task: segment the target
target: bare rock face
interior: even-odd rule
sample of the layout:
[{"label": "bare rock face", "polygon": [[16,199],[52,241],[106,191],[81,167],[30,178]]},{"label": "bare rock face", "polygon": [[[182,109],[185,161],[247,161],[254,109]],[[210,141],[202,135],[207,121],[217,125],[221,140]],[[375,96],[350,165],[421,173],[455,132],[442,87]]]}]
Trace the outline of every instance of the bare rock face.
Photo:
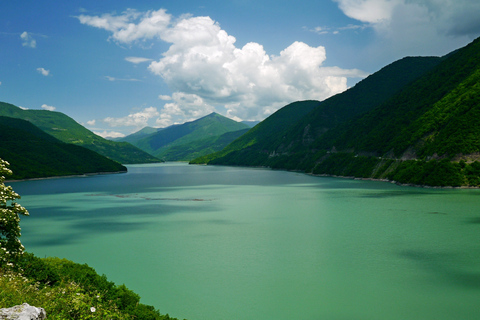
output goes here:
[{"label": "bare rock face", "polygon": [[31,306],[27,303],[22,303],[24,304],[16,306],[9,308],[4,308],[0,309],[0,320],[42,320],[46,319],[46,313],[44,309]]}]

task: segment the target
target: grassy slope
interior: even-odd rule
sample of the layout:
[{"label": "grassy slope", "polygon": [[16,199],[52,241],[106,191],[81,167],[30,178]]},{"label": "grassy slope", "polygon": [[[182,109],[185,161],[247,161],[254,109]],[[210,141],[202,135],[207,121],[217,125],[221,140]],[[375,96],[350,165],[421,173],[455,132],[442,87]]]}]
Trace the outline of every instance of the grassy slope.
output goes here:
[{"label": "grassy slope", "polygon": [[134,163],[159,162],[157,159],[141,150],[128,143],[110,141],[98,136],[89,130],[77,123],[76,121],[62,113],[58,112],[43,110],[23,110],[11,104],[0,102],[0,115],[29,121],[44,131],[61,141],[85,147],[96,152],[121,163]]},{"label": "grassy slope", "polygon": [[14,173],[13,179],[21,179],[71,175],[102,172],[113,172],[126,171],[126,168],[119,163],[102,156],[95,152],[79,146],[64,143],[51,136],[33,125],[27,121],[19,119],[0,116],[0,157],[9,162]]}]

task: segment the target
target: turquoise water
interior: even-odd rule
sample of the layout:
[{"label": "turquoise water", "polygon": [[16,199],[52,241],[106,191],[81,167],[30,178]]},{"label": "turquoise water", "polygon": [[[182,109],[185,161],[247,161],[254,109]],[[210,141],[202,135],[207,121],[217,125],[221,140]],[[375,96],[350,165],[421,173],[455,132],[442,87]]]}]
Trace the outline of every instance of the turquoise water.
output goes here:
[{"label": "turquoise water", "polygon": [[261,169],[202,166],[168,163],[166,164],[128,166],[129,173],[111,175],[18,182],[12,184],[15,191],[22,195],[21,204],[29,209],[31,216],[22,219],[22,241],[28,250],[39,256],[57,256],[88,264],[118,284],[124,283],[142,297],[141,301],[175,317],[191,319],[333,319],[344,320],[369,319],[480,319],[480,190],[445,190],[402,187],[387,183],[310,176],[296,173]]}]

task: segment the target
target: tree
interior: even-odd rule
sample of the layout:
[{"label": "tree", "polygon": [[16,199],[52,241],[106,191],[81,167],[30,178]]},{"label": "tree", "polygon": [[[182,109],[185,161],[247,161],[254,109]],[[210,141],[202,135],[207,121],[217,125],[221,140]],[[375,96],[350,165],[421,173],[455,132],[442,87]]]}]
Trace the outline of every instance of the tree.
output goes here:
[{"label": "tree", "polygon": [[4,186],[5,175],[11,175],[12,171],[8,168],[9,163],[0,158],[0,266],[10,265],[17,257],[23,253],[24,247],[19,240],[20,234],[20,215],[29,215],[27,210],[15,201],[21,197],[15,192],[14,192],[11,186]]}]

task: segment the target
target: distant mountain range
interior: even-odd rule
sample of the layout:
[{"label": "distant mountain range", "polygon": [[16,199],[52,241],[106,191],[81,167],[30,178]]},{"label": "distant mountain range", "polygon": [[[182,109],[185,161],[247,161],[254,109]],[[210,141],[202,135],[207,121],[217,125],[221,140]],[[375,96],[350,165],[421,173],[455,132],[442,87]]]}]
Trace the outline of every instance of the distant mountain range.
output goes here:
[{"label": "distant mountain range", "polygon": [[108,158],[124,164],[140,163],[159,162],[160,160],[128,143],[123,143],[111,141],[103,138],[95,134],[81,125],[71,118],[64,114],[59,112],[43,110],[24,110],[18,107],[8,103],[0,102],[0,116],[22,119],[30,122],[40,129],[63,142],[81,146],[96,152]]},{"label": "distant mountain range", "polygon": [[480,38],[467,46],[442,57],[408,57],[395,62],[368,77],[349,90],[321,102],[309,101],[294,103],[281,109],[219,152],[195,159],[192,163],[200,163],[251,166],[262,166],[321,174],[367,178],[386,179],[403,183],[438,186],[480,186],[480,126]]},{"label": "distant mountain range", "polygon": [[121,141],[128,142],[158,158],[167,161],[188,161],[193,159],[222,149],[237,138],[244,134],[250,129],[249,125],[229,119],[216,113],[212,113],[199,119],[179,125],[174,125],[166,128],[158,129],[147,127],[133,134],[123,138],[116,139],[116,141]]}]

